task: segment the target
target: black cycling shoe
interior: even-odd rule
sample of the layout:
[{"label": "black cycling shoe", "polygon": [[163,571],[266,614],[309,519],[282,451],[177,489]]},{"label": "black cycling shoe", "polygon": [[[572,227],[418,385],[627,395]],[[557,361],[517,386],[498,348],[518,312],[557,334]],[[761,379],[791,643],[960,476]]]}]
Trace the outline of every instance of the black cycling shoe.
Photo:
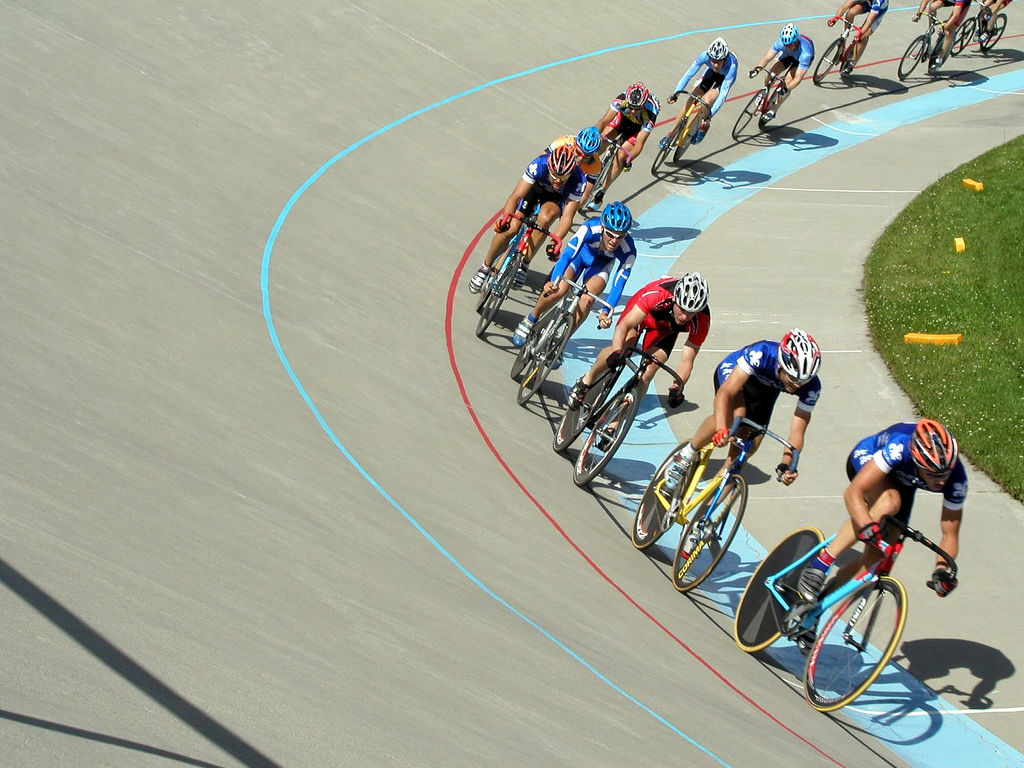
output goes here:
[{"label": "black cycling shoe", "polygon": [[583,403],[587,393],[590,389],[590,385],[585,384],[581,377],[574,385],[570,391],[568,401],[568,408],[571,410],[578,410]]}]

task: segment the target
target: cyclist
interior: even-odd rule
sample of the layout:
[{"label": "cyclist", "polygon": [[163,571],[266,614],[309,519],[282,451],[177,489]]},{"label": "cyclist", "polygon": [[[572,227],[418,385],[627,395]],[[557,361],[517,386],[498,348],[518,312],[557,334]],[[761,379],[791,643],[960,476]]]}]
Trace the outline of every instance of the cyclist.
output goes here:
[{"label": "cyclist", "polygon": [[[594,297],[602,294],[615,267],[616,272],[608,302],[613,308],[620,298],[638,252],[628,232],[634,222],[629,208],[621,202],[613,202],[606,206],[600,218],[594,218],[581,225],[568,242],[532,311],[521,320],[513,336],[513,343],[517,348],[522,346],[537,320],[545,311],[563,298],[570,290],[569,284],[560,280],[564,275],[586,285],[591,293],[582,297],[576,312],[573,331],[581,324],[593,305]],[[603,309],[598,318],[600,327],[605,329],[611,325],[611,310]]]},{"label": "cyclist", "polygon": [[[692,141],[694,145],[703,139],[710,127],[710,118],[717,114],[721,107],[726,101],[730,90],[735,81],[738,70],[738,61],[722,37],[717,37],[705,51],[699,54],[679,81],[673,94],[668,99],[668,103],[675,103],[680,93],[688,88],[690,82],[702,67],[706,67],[701,78],[670,128],[669,135],[681,125],[696,96],[703,97],[712,104],[709,115],[704,118]],[[669,137],[665,136],[660,143],[660,149],[667,149],[669,145]]]},{"label": "cyclist", "polygon": [[[762,340],[744,347],[726,356],[716,369],[714,376],[715,397],[713,414],[707,417],[676,458],[679,476],[692,464],[700,448],[710,442],[722,447],[728,440],[730,428],[736,416],[746,416],[754,422],[764,425],[769,423],[778,395],[784,391],[799,398],[791,423],[789,442],[799,451],[803,448],[806,429],[821,391],[821,383],[818,374],[821,362],[820,347],[814,338],[799,328],[793,328],[780,341]],[[781,481],[787,485],[794,482],[799,472],[792,467],[793,452],[787,447],[778,466]],[[759,447],[761,438],[757,437],[752,451]],[[734,447],[730,460],[739,452]]]},{"label": "cyclist", "polygon": [[870,36],[880,25],[888,9],[889,0],[846,0],[836,13],[834,18],[827,22],[828,26],[832,27],[840,17],[852,24],[856,16],[862,13],[868,14],[861,26],[861,31],[855,41],[852,60],[845,64],[841,74],[845,76],[849,75],[863,54]]},{"label": "cyclist", "polygon": [[1013,0],[984,0],[984,5],[991,10],[985,30],[978,29],[978,39],[982,44],[987,43],[990,37],[993,32],[997,14],[1008,6]]},{"label": "cyclist", "polygon": [[641,152],[653,128],[660,111],[660,102],[641,81],[630,85],[611,102],[609,108],[596,125],[605,140],[620,138],[624,143],[612,160],[612,167],[603,188],[595,191],[587,207],[591,210],[599,210],[609,187],[624,170],[628,171],[633,161]]},{"label": "cyclist", "polygon": [[[694,360],[709,332],[712,316],[708,305],[709,289],[706,280],[699,273],[693,272],[678,278],[668,276],[662,277],[641,288],[628,302],[616,326],[611,344],[600,351],[594,364],[574,385],[570,392],[568,407],[573,410],[578,409],[597,376],[606,369],[620,364],[624,350],[637,345],[640,334],[644,335],[641,349],[652,353],[658,361],[664,363],[668,358],[680,333],[687,332],[687,337],[676,373],[685,385],[691,374]],[[669,391],[668,405],[677,408],[685,400],[682,387],[673,384]],[[641,399],[657,368],[650,365],[644,372]]]},{"label": "cyclist", "polygon": [[[932,14],[939,7],[953,5],[953,10],[950,16],[942,26],[943,32],[941,40],[936,42],[936,53],[934,53],[930,62],[930,69],[938,70],[947,59],[956,36],[956,32],[966,16],[970,5],[973,0],[951,0],[922,0],[918,10],[912,18],[912,22],[917,22],[930,4]],[[941,42],[941,50],[939,50],[939,42]]]},{"label": "cyclist", "polygon": [[[801,83],[814,60],[814,46],[810,38],[801,35],[797,26],[793,22],[784,26],[779,37],[754,69],[750,70],[749,77],[754,77],[771,62],[769,69],[773,74],[779,75],[785,72],[781,96],[775,110],[768,110],[763,117],[764,123],[774,119],[777,110],[786,99],[791,91]],[[766,78],[766,84],[770,83],[770,78]]]},{"label": "cyclist", "polygon": [[[579,166],[577,154],[573,147],[562,146],[533,160],[528,166],[507,201],[493,228],[495,232],[482,265],[470,280],[469,291],[478,294],[492,271],[494,262],[507,246],[522,225],[522,221],[513,217],[513,213],[529,214],[538,204],[540,208],[537,218],[539,226],[549,228],[557,217],[558,223],[553,231],[561,239],[569,232],[587,181]],[[529,263],[543,239],[543,233],[535,232],[522,265],[515,276],[515,286],[520,287],[525,283]],[[549,254],[557,254],[557,244],[553,242],[548,246]]]},{"label": "cyclist", "polygon": [[[924,418],[917,422],[897,423],[858,442],[847,459],[846,470],[850,483],[843,495],[849,518],[841,527],[836,538],[801,571],[797,589],[802,600],[814,603],[820,595],[828,572],[836,558],[859,541],[875,542],[881,534],[880,520],[888,514],[908,523],[917,489],[943,494],[940,548],[955,558],[959,549],[959,532],[968,483],[965,469],[959,457],[957,441],[944,425],[932,419]],[[844,584],[861,569],[872,566],[883,554],[875,547],[867,547],[863,557],[838,569],[834,584]],[[944,597],[957,586],[957,580],[949,571],[949,563],[938,555],[931,583],[938,596]]]},{"label": "cyclist", "polygon": [[575,136],[568,134],[555,139],[545,152],[549,153],[561,145],[570,144],[577,151],[579,165],[586,177],[587,183],[580,202],[586,201],[592,190],[603,167],[603,163],[599,155],[603,142],[601,134],[595,125],[582,130]]}]

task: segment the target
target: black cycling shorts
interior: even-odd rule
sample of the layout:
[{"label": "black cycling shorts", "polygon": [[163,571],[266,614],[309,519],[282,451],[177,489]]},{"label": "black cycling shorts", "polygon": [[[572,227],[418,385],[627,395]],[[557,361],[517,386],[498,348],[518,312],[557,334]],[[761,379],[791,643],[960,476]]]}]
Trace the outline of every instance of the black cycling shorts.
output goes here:
[{"label": "black cycling shorts", "polygon": [[[750,376],[741,391],[745,405],[746,414],[747,418],[763,426],[767,426],[770,421],[780,390],[774,388],[761,383],[756,377]],[[723,383],[718,380],[718,368],[713,375],[715,393]]]}]

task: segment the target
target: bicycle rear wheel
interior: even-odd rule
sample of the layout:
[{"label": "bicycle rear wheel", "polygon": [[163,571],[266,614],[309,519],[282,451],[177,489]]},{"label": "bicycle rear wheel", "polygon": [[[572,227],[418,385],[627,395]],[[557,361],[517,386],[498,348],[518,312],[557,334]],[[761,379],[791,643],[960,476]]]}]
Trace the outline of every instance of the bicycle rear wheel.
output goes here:
[{"label": "bicycle rear wheel", "polygon": [[967,19],[958,29],[957,34],[950,52],[950,56],[956,56],[964,50],[972,40],[977,29],[977,22],[976,18],[972,16]]},{"label": "bicycle rear wheel", "polygon": [[525,405],[534,394],[538,391],[556,364],[564,342],[572,331],[572,320],[568,315],[560,314],[551,322],[555,324],[550,332],[544,335],[534,352],[532,364],[528,365],[524,370],[517,393],[517,402],[521,405]]},{"label": "bicycle rear wheel", "polygon": [[[763,98],[765,94],[765,89],[762,89],[755,93],[744,107],[732,129],[732,136],[735,141],[740,141],[748,127],[751,121],[760,111]],[[752,131],[749,135],[753,135]]]},{"label": "bicycle rear wheel", "polygon": [[581,487],[587,484],[597,476],[610,461],[624,440],[639,407],[639,397],[636,386],[623,390],[618,394],[595,422],[574,464],[573,480],[576,485]]},{"label": "bicycle rear wheel", "polygon": [[[688,592],[704,582],[723,559],[739,527],[744,514],[748,496],[747,483],[741,475],[735,474],[724,481],[720,495],[714,494],[706,501],[701,509],[693,513],[680,539],[673,565],[673,583],[678,592]],[[699,536],[691,552],[685,552],[683,548],[694,533]],[[717,495],[719,500],[712,510],[707,508]]]},{"label": "bicycle rear wheel", "polygon": [[814,84],[820,86],[828,74],[835,68],[840,68],[842,64],[842,56],[844,39],[841,37],[835,40],[825,51],[815,68],[812,79]]},{"label": "bicycle rear wheel", "polygon": [[804,679],[805,697],[814,708],[823,712],[834,711],[854,701],[875,681],[896,650],[905,625],[907,596],[901,583],[890,577],[882,577],[876,581],[868,583],[844,600],[824,624],[808,656]]},{"label": "bicycle rear wheel", "polygon": [[618,369],[611,371],[607,370],[602,373],[588,391],[583,403],[577,410],[567,408],[554,434],[552,447],[555,452],[560,453],[566,450],[583,431],[593,415],[605,401],[614,384]]},{"label": "bicycle rear wheel", "polygon": [[979,47],[984,53],[990,51],[995,44],[999,42],[1005,30],[1007,23],[1007,18],[1005,14],[999,13],[996,18],[994,24],[993,31],[988,39],[984,44],[979,43]]},{"label": "bicycle rear wheel", "polygon": [[[780,637],[784,629],[783,620],[789,609],[777,600],[766,584],[766,580],[813,550],[819,548],[824,539],[822,532],[816,528],[808,527],[793,532],[779,543],[765,558],[753,574],[737,606],[734,628],[734,639],[739,647],[749,653],[760,651],[772,644]],[[785,577],[783,584],[794,588],[801,569],[796,569]]]},{"label": "bicycle rear wheel", "polygon": [[678,510],[681,505],[681,496],[688,487],[696,462],[693,463],[673,491],[669,492],[664,488],[666,471],[676,456],[685,446],[681,443],[669,453],[655,473],[644,492],[638,505],[631,530],[631,539],[635,549],[644,550],[652,546],[675,522]]},{"label": "bicycle rear wheel", "polygon": [[898,77],[900,81],[905,81],[919,64],[926,58],[928,47],[928,39],[926,35],[922,34],[912,40],[902,57],[898,66]]}]

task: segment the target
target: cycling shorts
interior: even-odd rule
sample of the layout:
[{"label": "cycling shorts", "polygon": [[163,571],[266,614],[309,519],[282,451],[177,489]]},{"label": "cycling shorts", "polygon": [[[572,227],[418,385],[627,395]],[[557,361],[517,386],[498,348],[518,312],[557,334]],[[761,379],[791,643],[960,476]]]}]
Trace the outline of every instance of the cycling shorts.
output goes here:
[{"label": "cycling shorts", "polygon": [[[907,523],[909,522],[916,491],[916,487],[904,484],[894,480],[894,484],[900,495],[900,509],[895,517],[902,522]],[[874,454],[854,450],[849,456],[846,465],[846,471],[848,478],[851,482],[856,475],[864,465],[873,461]]]},{"label": "cycling shorts", "polygon": [[778,60],[783,66],[783,71],[795,71],[799,65],[798,59],[793,56],[787,55],[779,58]]},{"label": "cycling shorts", "polygon": [[608,126],[605,131],[614,130],[620,138],[632,144],[636,144],[636,138],[642,127],[640,124],[628,119],[624,117],[622,113],[617,113]]},{"label": "cycling shorts", "polygon": [[[574,274],[566,275],[578,283],[586,284],[593,278],[599,278],[603,280],[604,284],[600,291],[594,291],[592,292],[600,294],[608,284],[612,270],[616,262],[614,259],[596,259],[590,266],[585,268],[583,274],[579,280]],[[571,264],[567,267],[566,271],[572,270],[575,274],[575,265]]]},{"label": "cycling shorts", "polygon": [[[755,376],[750,376],[741,391],[747,417],[756,423],[763,425],[769,424],[780,390],[768,386],[759,381]],[[713,377],[714,389],[716,393],[724,381],[719,379],[719,369],[716,368]]]},{"label": "cycling shorts", "polygon": [[701,80],[694,90],[700,90],[704,93],[716,88],[720,89],[724,81],[725,73],[716,71],[710,68],[708,68]]},{"label": "cycling shorts", "polygon": [[533,184],[530,190],[524,197],[517,209],[518,212],[525,215],[533,211],[536,206],[542,206],[548,202],[554,202],[558,207],[560,212],[564,211],[564,206],[567,199],[567,193],[558,193],[541,186],[538,184]]}]

